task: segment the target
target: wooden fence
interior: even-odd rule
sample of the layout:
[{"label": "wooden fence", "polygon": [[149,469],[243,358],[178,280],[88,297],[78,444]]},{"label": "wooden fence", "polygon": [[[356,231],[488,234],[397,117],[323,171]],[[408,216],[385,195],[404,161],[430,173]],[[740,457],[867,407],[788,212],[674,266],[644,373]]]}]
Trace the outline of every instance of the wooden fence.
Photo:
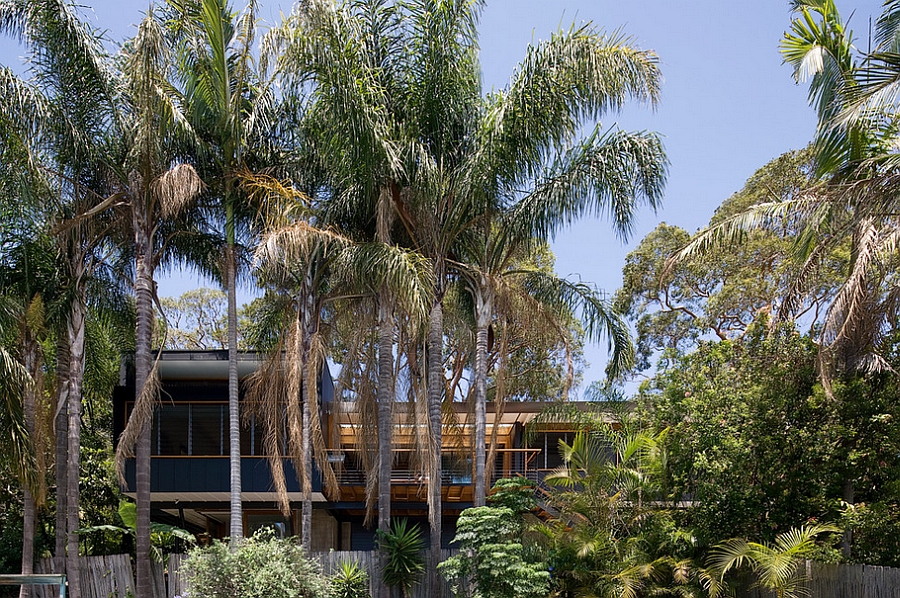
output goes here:
[{"label": "wooden fence", "polygon": [[[802,583],[805,595],[811,598],[900,598],[900,568],[891,568],[861,565],[830,565],[807,561],[801,569],[806,580]],[[133,593],[134,584],[131,559],[129,555],[111,555],[107,556],[83,557],[80,561],[82,598],[126,598],[129,592]],[[312,557],[320,563],[324,574],[330,575],[337,571],[342,561],[355,562],[369,573],[370,592],[374,597],[380,585],[380,576],[376,553],[371,551],[332,551],[312,553]],[[184,555],[173,554],[168,556],[168,571],[164,571],[162,563],[152,563],[154,598],[171,598],[184,594],[179,570]],[[448,582],[442,582],[439,591],[433,591],[423,583],[413,588],[409,598],[450,598],[451,594]],[[737,592],[738,598],[774,598],[773,594],[751,587],[749,583]],[[54,586],[34,586],[34,598],[58,598],[58,589]],[[36,563],[36,573],[53,573],[51,559],[44,559]],[[456,551],[443,550],[441,560],[447,558]],[[426,561],[426,570],[430,570],[431,564]]]},{"label": "wooden fence", "polygon": [[[800,570],[804,579],[801,583],[801,594],[813,598],[900,598],[900,568],[893,568],[864,565],[852,565],[848,564],[832,565],[809,561]],[[774,598],[775,594],[750,587],[737,591],[738,598]]]},{"label": "wooden fence", "polygon": [[[337,571],[341,562],[355,562],[369,574],[369,591],[372,596],[376,596],[381,584],[380,568],[378,564],[378,553],[374,551],[332,551],[328,552],[315,552],[311,555],[321,564],[323,573],[330,576]],[[433,591],[427,585],[427,575],[424,575],[421,584],[415,586],[409,594],[409,598],[451,598],[450,584],[441,577],[440,587],[437,591]],[[459,551],[446,549],[441,551],[441,562]],[[426,552],[425,556],[426,562],[425,572],[432,570],[432,564]]]},{"label": "wooden fence", "polygon": [[[83,598],[126,598],[129,592],[133,595],[135,585],[131,557],[125,554],[103,556],[83,557],[79,559],[80,584]],[[369,592],[374,596],[381,583],[376,551],[332,551],[312,553],[312,557],[320,563],[323,574],[330,575],[335,573],[343,562],[355,562],[369,574]],[[182,579],[179,570],[185,555],[170,553],[166,569],[162,563],[152,563],[153,598],[172,598],[183,595]],[[449,582],[442,581],[439,593],[426,586],[427,580],[423,579],[421,584],[414,587],[408,598],[451,598]],[[33,586],[34,598],[58,598],[57,586]],[[50,573],[54,570],[52,559],[41,559],[35,564],[36,573]],[[443,550],[441,556],[442,562],[457,551]],[[432,566],[426,556],[426,572]]]},{"label": "wooden fence", "polygon": [[[134,593],[134,585],[131,560],[130,556],[125,554],[103,556],[85,557],[79,559],[80,585],[83,598],[109,598],[114,597],[125,598],[128,592]],[[58,598],[58,593],[54,586],[34,586],[34,598]],[[52,559],[41,559],[35,563],[35,569],[37,573],[54,573]],[[159,576],[163,577],[161,564],[159,568]]]}]

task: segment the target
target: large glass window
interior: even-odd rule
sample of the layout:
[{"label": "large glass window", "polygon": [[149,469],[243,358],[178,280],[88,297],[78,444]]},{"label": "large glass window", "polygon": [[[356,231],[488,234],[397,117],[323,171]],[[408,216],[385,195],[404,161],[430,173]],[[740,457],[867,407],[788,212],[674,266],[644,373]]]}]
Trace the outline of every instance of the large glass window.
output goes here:
[{"label": "large glass window", "polygon": [[225,454],[224,448],[225,444],[224,440],[227,426],[227,410],[225,405],[205,405],[193,404],[190,406],[191,412],[191,450],[189,454],[211,456]]},{"label": "large glass window", "polygon": [[[223,403],[186,403],[174,404],[170,403],[162,403],[154,412],[151,427],[152,441],[150,454],[158,456],[223,456],[229,454],[229,419],[228,406]],[[260,421],[252,417],[249,424],[241,417],[240,440],[241,454],[245,456],[265,456],[265,431]],[[287,432],[286,423],[282,433],[282,452],[287,450],[284,440]],[[127,408],[129,417],[133,408],[130,403]]]},{"label": "large glass window", "polygon": [[164,405],[156,410],[156,418],[157,428],[154,437],[157,442],[157,455],[189,455],[189,437],[190,405]]}]

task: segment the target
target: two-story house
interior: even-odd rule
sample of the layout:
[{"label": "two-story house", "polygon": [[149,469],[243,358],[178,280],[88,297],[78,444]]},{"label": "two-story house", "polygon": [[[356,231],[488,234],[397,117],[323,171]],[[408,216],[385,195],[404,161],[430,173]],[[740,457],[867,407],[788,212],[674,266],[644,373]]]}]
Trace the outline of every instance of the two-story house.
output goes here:
[{"label": "two-story house", "polygon": [[[168,351],[162,353],[159,366],[163,395],[152,422],[151,503],[153,520],[179,525],[197,534],[220,539],[229,531],[229,468],[227,382],[227,351]],[[329,458],[338,476],[339,492],[327,494],[317,471],[313,476],[313,550],[365,550],[373,547],[374,529],[364,527],[366,479],[363,451],[374,450],[376,440],[364,437],[362,417],[353,401],[335,401],[333,380],[326,366],[319,382],[319,407]],[[509,403],[498,417],[489,406],[487,417],[489,435],[496,427],[496,451],[491,479],[521,475],[535,480],[561,464],[557,448],[559,439],[571,439],[572,432],[566,425],[546,426],[533,436],[530,447],[524,444],[524,426],[546,405],[538,403]],[[282,459],[292,510],[288,518],[279,510],[268,459],[265,454],[262,429],[251,416],[241,429],[243,521],[245,535],[269,525],[285,535],[299,532],[300,488],[290,459]],[[449,544],[454,535],[456,518],[463,509],[472,506],[472,472],[471,447],[473,415],[464,403],[453,403],[452,415],[447,418],[442,458],[443,540]],[[426,480],[415,464],[415,426],[405,414],[405,404],[397,404],[393,437],[392,515],[420,522],[427,536]],[[133,369],[126,358],[114,397],[114,434],[117,439],[127,422],[135,397]],[[239,376],[244,379],[257,369],[263,357],[254,353],[239,354]],[[126,466],[127,493],[134,495],[134,461]]]}]

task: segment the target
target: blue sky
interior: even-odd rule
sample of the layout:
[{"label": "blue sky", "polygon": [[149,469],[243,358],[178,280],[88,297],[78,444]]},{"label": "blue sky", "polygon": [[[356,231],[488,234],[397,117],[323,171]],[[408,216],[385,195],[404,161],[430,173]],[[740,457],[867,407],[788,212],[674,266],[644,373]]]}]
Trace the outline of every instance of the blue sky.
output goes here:
[{"label": "blue sky", "polygon": [[[655,214],[646,209],[639,213],[636,231],[627,244],[618,239],[604,220],[587,219],[558,235],[553,244],[559,274],[591,282],[612,294],[620,284],[623,261],[644,235],[663,220],[692,231],[705,225],[718,205],[738,189],[755,170],[783,152],[805,146],[814,134],[815,118],[806,101],[806,87],[794,85],[789,67],[783,66],[777,46],[791,19],[788,0],[754,0],[747,2],[725,2],[721,0],[488,0],[481,20],[480,39],[485,89],[503,88],[529,43],[547,38],[554,30],[589,21],[608,31],[620,31],[640,47],[657,51],[665,81],[660,104],[655,111],[646,106],[631,106],[604,119],[603,125],[632,130],[653,130],[662,134],[671,165],[663,207]],[[147,1],[117,0],[80,0],[88,17],[114,41],[134,35],[135,25],[149,5]],[[870,17],[880,14],[881,0],[835,0],[842,15],[850,21],[860,47],[865,49]],[[160,281],[160,294],[172,296],[205,283],[189,274]],[[585,348],[592,367],[585,372],[585,384],[603,377],[606,345]],[[288,12],[292,3],[259,0],[263,26],[279,22],[281,11]],[[0,62],[8,65],[16,62],[17,46],[0,43]]]}]

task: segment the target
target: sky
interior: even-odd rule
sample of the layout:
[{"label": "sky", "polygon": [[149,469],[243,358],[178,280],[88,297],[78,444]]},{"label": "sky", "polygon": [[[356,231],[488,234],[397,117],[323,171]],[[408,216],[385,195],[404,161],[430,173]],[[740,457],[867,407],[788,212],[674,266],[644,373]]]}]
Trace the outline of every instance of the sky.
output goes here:
[{"label": "sky", "polygon": [[[552,243],[558,274],[593,284],[611,295],[620,285],[625,256],[661,221],[693,231],[704,226],[720,204],[743,185],[755,170],[784,152],[806,146],[815,132],[815,113],[808,105],[806,86],[794,84],[790,67],[783,65],[777,46],[791,20],[788,0],[752,0],[744,3],[710,0],[487,0],[479,28],[484,90],[504,88],[529,44],[547,38],[555,31],[588,22],[608,32],[620,32],[641,48],[657,52],[664,81],[659,106],[632,105],[603,119],[603,126],[635,131],[649,130],[661,133],[670,162],[669,175],[662,207],[656,213],[646,208],[638,212],[635,230],[627,241],[617,237],[606,220],[587,218],[559,233]],[[79,0],[87,17],[113,40],[121,41],[131,36],[149,4],[148,0]],[[878,18],[883,0],[836,0],[837,7],[856,35],[856,44],[866,49],[870,19]],[[176,296],[188,289],[211,284],[184,272],[160,280],[160,295]],[[591,365],[584,373],[584,386],[603,377],[607,345],[587,346],[584,354]],[[290,12],[291,1],[258,0],[263,29],[280,21],[281,12]],[[0,44],[0,63],[12,65],[22,51],[12,43]]]}]

